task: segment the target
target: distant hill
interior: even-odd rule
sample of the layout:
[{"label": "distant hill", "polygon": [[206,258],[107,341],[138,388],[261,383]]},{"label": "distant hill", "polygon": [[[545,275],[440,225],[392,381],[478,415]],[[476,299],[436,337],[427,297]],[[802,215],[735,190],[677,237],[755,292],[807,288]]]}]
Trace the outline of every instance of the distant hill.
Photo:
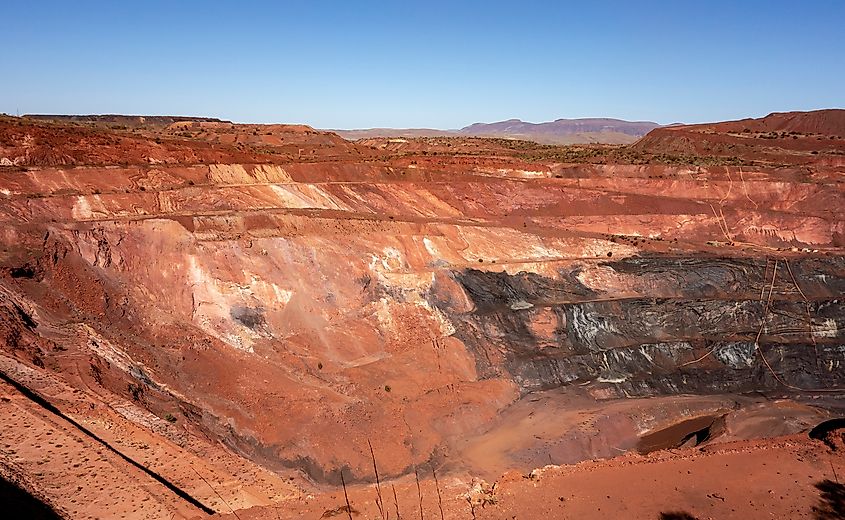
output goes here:
[{"label": "distant hill", "polygon": [[734,121],[695,125],[687,125],[686,128],[700,131],[721,132],[742,132],[747,130],[753,132],[794,132],[802,134],[812,134],[840,136],[845,136],[845,109],[824,109],[811,111],[776,112],[759,119],[745,119]]},{"label": "distant hill", "polygon": [[653,122],[635,122],[606,118],[585,118],[583,119],[563,119],[542,123],[530,123],[515,119],[493,123],[476,123],[460,130],[459,134],[473,136],[515,138],[530,140],[545,144],[571,144],[583,142],[596,142],[614,144],[623,144],[633,142],[660,125]]},{"label": "distant hill", "polygon": [[629,144],[643,136],[653,129],[659,127],[658,123],[641,121],[635,122],[606,118],[585,118],[581,119],[559,119],[554,121],[541,123],[532,123],[514,119],[491,123],[476,123],[458,130],[416,129],[390,129],[384,128],[349,130],[332,130],[346,139],[357,139],[377,137],[431,137],[444,136],[467,137],[492,137],[529,140],[544,144],[585,144],[589,143],[612,144]]},{"label": "distant hill", "polygon": [[391,138],[396,137],[403,137],[407,138],[420,137],[429,137],[460,136],[457,132],[448,130],[426,129],[427,128],[413,129],[379,128],[371,128],[373,129],[331,130],[346,139],[351,140],[365,139],[383,137]]},{"label": "distant hill", "polygon": [[750,160],[761,160],[793,163],[800,159],[810,160],[813,154],[833,154],[838,158],[845,145],[845,109],[825,109],[816,111],[772,113],[762,118],[700,124],[660,127],[650,132],[633,146],[635,150],[658,154],[706,155],[740,157]]},{"label": "distant hill", "polygon": [[92,115],[64,115],[42,114],[27,114],[21,117],[36,120],[95,124],[105,126],[124,126],[128,128],[163,128],[177,122],[187,121],[194,122],[206,122],[229,123],[216,118],[184,116],[149,116],[112,114]]}]

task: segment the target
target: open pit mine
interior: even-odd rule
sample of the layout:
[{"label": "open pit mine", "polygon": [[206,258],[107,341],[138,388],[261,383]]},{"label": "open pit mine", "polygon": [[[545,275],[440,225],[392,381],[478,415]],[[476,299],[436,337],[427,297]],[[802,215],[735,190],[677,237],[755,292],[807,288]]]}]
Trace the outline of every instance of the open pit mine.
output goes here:
[{"label": "open pit mine", "polygon": [[353,141],[305,126],[235,124],[214,119],[161,117],[0,117],[0,501],[19,518],[259,519],[836,518],[845,497],[845,305],[845,110],[826,110],[707,125],[658,127],[632,145],[553,146],[508,139],[456,137],[370,138]]}]

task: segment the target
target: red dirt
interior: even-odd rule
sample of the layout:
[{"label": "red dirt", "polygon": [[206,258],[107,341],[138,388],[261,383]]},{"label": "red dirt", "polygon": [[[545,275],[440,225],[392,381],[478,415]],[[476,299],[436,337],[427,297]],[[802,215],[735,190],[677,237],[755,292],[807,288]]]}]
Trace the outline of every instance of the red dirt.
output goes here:
[{"label": "red dirt", "polygon": [[[841,486],[836,483],[845,470],[845,458],[816,441],[811,441],[804,436],[792,436],[771,440],[734,443],[698,450],[659,452],[646,456],[630,454],[606,461],[590,461],[571,466],[546,466],[528,474],[509,472],[492,485],[479,480],[469,485],[465,481],[439,476],[439,490],[431,478],[422,484],[422,514],[417,489],[413,479],[382,485],[385,507],[394,519],[396,503],[402,518],[442,518],[458,519],[581,518],[705,519],[742,518],[779,518],[802,519],[835,518],[843,512],[816,487],[827,482],[841,494]],[[259,507],[238,512],[239,520],[346,517],[343,492],[335,492],[311,497],[290,507]],[[347,490],[354,518],[383,518],[376,504],[377,492],[374,485],[363,488],[355,486]],[[834,516],[822,517],[818,511],[826,511]],[[392,499],[395,486],[397,500]]]},{"label": "red dirt", "polygon": [[633,149],[645,152],[658,153],[725,156],[738,157],[777,164],[822,164],[841,168],[845,166],[845,110],[822,110],[811,112],[775,113],[760,119],[749,119],[720,123],[664,127],[653,130],[634,145]]},{"label": "red dirt", "polygon": [[737,121],[718,123],[707,125],[693,125],[693,127],[704,129],[711,129],[718,132],[742,132],[747,128],[754,132],[782,132],[804,134],[813,134],[827,136],[845,136],[845,109],[830,109],[806,112],[797,112],[775,113],[759,119],[748,119]]},{"label": "red dirt", "polygon": [[[303,126],[187,122],[130,131],[5,117],[0,123],[0,283],[0,407],[3,419],[0,472],[70,519],[100,515],[157,518],[187,518],[236,510],[240,519],[318,517],[342,507],[341,471],[359,518],[374,517],[372,443],[388,507],[395,482],[403,516],[416,514],[414,467],[420,469],[426,517],[437,518],[436,486],[440,485],[445,518],[477,518],[623,515],[643,518],[679,508],[701,517],[739,518],[762,504],[777,517],[808,515],[831,463],[840,472],[841,455],[798,433],[842,409],[838,399],[808,399],[839,387],[845,214],[839,146],[800,135],[801,146],[765,147],[752,137],[739,165],[719,165],[701,154],[701,137],[729,144],[745,138],[684,128],[645,138],[634,148],[602,149],[589,163],[557,160],[573,150],[481,139],[350,142]],[[644,435],[704,416],[720,417],[725,428],[701,446],[643,457],[629,453]],[[651,159],[636,147],[661,146],[700,153],[691,158],[671,156],[676,163],[623,164],[612,157]],[[536,466],[609,458],[546,470],[524,479]],[[479,476],[499,485],[474,486]]]},{"label": "red dirt", "polygon": [[[0,117],[0,166],[37,167],[53,166],[140,165],[183,165],[225,163],[277,163],[292,160],[311,160],[324,156],[326,147],[335,155],[360,157],[366,149],[359,150],[336,135],[317,132],[303,125],[234,125],[230,123],[189,121],[174,123],[161,130],[144,127],[125,130],[117,130],[92,123],[77,123],[73,124],[6,117]],[[257,150],[251,146],[266,145]],[[253,145],[244,149],[244,144]]]}]

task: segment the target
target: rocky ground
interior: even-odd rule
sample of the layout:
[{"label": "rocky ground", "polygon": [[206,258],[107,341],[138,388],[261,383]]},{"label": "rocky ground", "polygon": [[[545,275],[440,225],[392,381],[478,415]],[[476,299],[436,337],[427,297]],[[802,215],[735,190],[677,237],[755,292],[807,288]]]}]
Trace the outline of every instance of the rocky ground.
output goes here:
[{"label": "rocky ground", "polygon": [[246,518],[349,517],[507,518],[690,515],[701,518],[737,518],[764,510],[776,517],[812,517],[840,492],[841,452],[805,433],[822,421],[842,415],[845,247],[845,126],[835,111],[722,126],[659,129],[631,147],[557,147],[494,139],[372,139],[355,143],[302,126],[155,120],[155,124],[0,119],[0,338],[0,474],[63,517],[188,518],[218,513]]}]

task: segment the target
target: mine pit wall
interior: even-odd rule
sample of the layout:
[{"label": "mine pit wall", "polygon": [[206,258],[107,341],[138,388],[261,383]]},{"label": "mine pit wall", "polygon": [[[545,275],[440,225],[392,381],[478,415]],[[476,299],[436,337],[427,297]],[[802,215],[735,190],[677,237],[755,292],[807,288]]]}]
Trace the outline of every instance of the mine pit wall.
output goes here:
[{"label": "mine pit wall", "polygon": [[[155,282],[140,265],[170,249],[167,242],[134,249],[162,231],[158,222],[140,225],[79,230],[56,229],[16,234],[16,254],[6,259],[13,267],[4,269],[2,310],[7,318],[3,348],[27,363],[63,374],[74,384],[111,391],[148,408],[161,418],[173,413],[181,423],[222,442],[241,455],[275,470],[298,468],[316,482],[339,484],[339,468],[346,468],[347,482],[369,479],[365,469],[369,456],[364,451],[366,444],[331,443],[339,455],[350,456],[350,451],[360,451],[360,462],[335,464],[290,448],[290,440],[274,441],[272,436],[253,431],[243,424],[254,417],[256,411],[245,408],[240,400],[255,395],[253,389],[245,389],[238,395],[220,389],[222,382],[231,379],[232,366],[249,366],[256,358],[204,331],[202,322],[191,324],[191,294],[179,294],[179,284],[158,286],[161,295],[148,292]],[[359,279],[341,275],[355,292],[379,302],[391,292]],[[308,414],[288,418],[296,439],[312,430],[330,428],[307,424]],[[229,327],[240,328],[248,338],[261,323],[246,323],[238,313],[225,312]],[[389,474],[406,474],[415,460],[406,457]],[[429,459],[431,448],[425,449],[424,438],[416,463]],[[181,235],[186,231],[174,223],[163,232]],[[290,414],[284,401],[268,409]],[[164,269],[185,273],[178,262]],[[311,392],[312,382],[295,385]],[[287,369],[273,375],[288,379]],[[204,283],[219,284],[218,278],[210,278]],[[301,291],[312,293],[311,286],[301,286]],[[339,441],[347,436],[344,431],[337,431]],[[303,396],[288,395],[286,399],[298,400]],[[316,360],[308,370],[317,371]],[[244,375],[253,373],[244,367]]]},{"label": "mine pit wall", "polygon": [[475,355],[478,373],[483,377],[511,376],[523,393],[591,382],[601,384],[604,397],[628,397],[686,393],[699,394],[783,390],[783,383],[802,389],[827,389],[845,386],[845,307],[840,299],[845,289],[845,260],[838,257],[778,260],[779,280],[774,261],[724,257],[705,258],[651,257],[601,263],[596,269],[612,271],[626,289],[618,290],[589,288],[579,281],[590,271],[583,266],[562,267],[554,278],[524,272],[513,274],[469,269],[450,273],[475,306],[470,312],[455,312],[441,290],[433,289],[430,303],[449,315],[456,328],[456,335]]},{"label": "mine pit wall", "polygon": [[[4,346],[25,362],[64,374],[76,384],[102,388],[136,401],[162,417],[169,413],[246,457],[275,469],[297,467],[318,482],[337,483],[341,467],[349,480],[372,480],[366,434],[387,430],[394,464],[380,468],[389,477],[434,457],[442,438],[479,428],[520,395],[531,391],[589,383],[597,397],[615,397],[782,389],[754,348],[758,333],[760,350],[784,382],[802,388],[842,387],[844,266],[842,257],[780,253],[777,261],[742,256],[638,254],[637,247],[594,233],[567,239],[525,228],[521,218],[503,225],[501,217],[511,211],[537,215],[579,212],[558,199],[577,200],[584,187],[566,186],[568,179],[548,179],[535,186],[512,179],[491,179],[479,174],[460,186],[421,184],[451,173],[357,165],[291,166],[219,165],[188,167],[30,171],[17,177],[0,215],[9,226],[3,231],[3,309],[19,332],[10,331]],[[609,203],[591,191],[586,207],[600,219],[627,206],[623,196],[608,194]],[[840,223],[808,232],[805,245],[835,247]],[[796,210],[824,212],[810,201],[816,188],[805,185]],[[674,201],[662,207],[687,211],[700,203]],[[764,243],[791,244],[783,238],[760,235]],[[298,443],[321,435],[321,445]],[[335,179],[355,180],[352,185],[332,184]],[[711,220],[703,230],[718,234]],[[645,217],[625,214],[633,223]],[[824,199],[835,202],[841,191]],[[475,198],[466,203],[463,190]]]}]

